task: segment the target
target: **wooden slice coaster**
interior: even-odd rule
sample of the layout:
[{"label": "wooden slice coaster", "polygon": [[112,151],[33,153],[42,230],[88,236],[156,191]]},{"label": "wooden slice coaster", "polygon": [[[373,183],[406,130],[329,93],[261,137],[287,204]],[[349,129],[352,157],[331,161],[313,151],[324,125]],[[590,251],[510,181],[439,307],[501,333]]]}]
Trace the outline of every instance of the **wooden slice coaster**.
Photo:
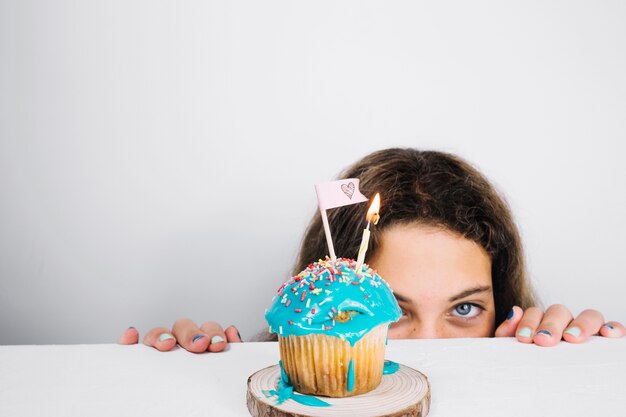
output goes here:
[{"label": "wooden slice coaster", "polygon": [[247,405],[252,417],[323,417],[327,416],[374,417],[386,416],[391,417],[422,417],[428,414],[430,403],[430,389],[427,377],[418,371],[400,364],[398,372],[388,375],[384,375],[380,384],[376,389],[365,394],[351,397],[340,398],[316,397],[332,405],[327,407],[314,407],[301,404],[289,399],[279,405],[276,404],[276,397],[268,397],[262,392],[275,389],[281,370],[277,364],[258,371],[249,377],[247,385]]}]

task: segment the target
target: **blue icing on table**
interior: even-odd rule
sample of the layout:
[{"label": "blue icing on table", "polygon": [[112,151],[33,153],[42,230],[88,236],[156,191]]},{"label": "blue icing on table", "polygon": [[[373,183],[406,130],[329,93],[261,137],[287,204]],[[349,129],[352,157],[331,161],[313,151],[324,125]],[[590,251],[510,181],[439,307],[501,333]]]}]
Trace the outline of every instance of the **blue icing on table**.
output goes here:
[{"label": "blue icing on table", "polygon": [[372,329],[380,324],[395,322],[401,317],[401,311],[388,284],[365,263],[359,272],[355,271],[356,264],[355,260],[343,259],[331,260],[327,259],[310,265],[303,271],[283,284],[278,290],[269,308],[264,315],[270,326],[270,331],[285,337],[290,335],[301,336],[313,333],[339,337],[348,341],[352,346]]},{"label": "blue icing on table", "polygon": [[387,360],[385,360],[383,370],[383,375],[389,375],[394,373],[398,371],[399,369],[399,364],[395,362]]},{"label": "blue icing on table", "polygon": [[295,401],[304,405],[310,406],[321,407],[327,407],[332,405],[317,398],[317,397],[293,393],[291,399]]},{"label": "blue icing on table", "polygon": [[278,381],[276,390],[264,390],[263,393],[268,397],[277,396],[277,404],[282,404],[285,400],[291,399],[301,404],[309,406],[322,407],[332,406],[330,404],[316,397],[294,393],[293,387],[290,383],[287,375],[282,365],[282,361],[279,361],[279,366],[281,375]]}]

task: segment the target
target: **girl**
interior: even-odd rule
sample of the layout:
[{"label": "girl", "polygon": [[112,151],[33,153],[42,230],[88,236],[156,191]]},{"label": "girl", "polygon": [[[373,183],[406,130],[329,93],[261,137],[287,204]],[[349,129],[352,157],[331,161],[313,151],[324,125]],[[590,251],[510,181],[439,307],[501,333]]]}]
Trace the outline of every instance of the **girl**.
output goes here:
[{"label": "girl", "polygon": [[[622,337],[626,332],[619,322],[605,322],[602,314],[594,310],[585,310],[575,318],[565,306],[555,304],[544,311],[540,308],[529,283],[520,236],[508,206],[485,177],[468,163],[453,155],[440,152],[393,148],[373,152],[342,172],[341,178],[360,178],[360,191],[367,195],[381,194],[383,208],[380,222],[371,231],[367,262],[389,283],[403,312],[401,319],[390,327],[389,338],[514,337],[522,343],[534,343],[541,346],[552,346],[562,341],[579,343],[596,334],[607,337]],[[178,343],[191,352],[222,351],[228,342],[240,342],[241,338],[233,325],[223,330],[218,323],[207,322],[198,327],[189,318],[176,321],[171,331],[165,328],[152,329],[144,338],[144,343],[162,351],[170,350]],[[337,254],[354,254],[358,252],[367,204],[356,204],[331,210],[328,215]],[[311,262],[326,256],[327,248],[321,218],[318,212],[307,227],[293,274],[297,274]],[[138,343],[137,329],[129,328],[118,342],[124,344]],[[256,340],[275,340],[275,335],[264,332]]]}]

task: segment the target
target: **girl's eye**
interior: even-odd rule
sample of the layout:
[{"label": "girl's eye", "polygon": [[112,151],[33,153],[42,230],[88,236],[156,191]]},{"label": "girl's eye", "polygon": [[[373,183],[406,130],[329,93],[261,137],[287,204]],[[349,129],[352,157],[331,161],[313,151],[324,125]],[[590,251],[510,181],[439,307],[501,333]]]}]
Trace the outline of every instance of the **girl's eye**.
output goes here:
[{"label": "girl's eye", "polygon": [[473,318],[477,316],[481,313],[483,309],[479,305],[471,303],[463,303],[454,307],[453,312],[452,310],[452,315],[455,316],[468,319],[469,318]]},{"label": "girl's eye", "polygon": [[409,315],[407,311],[403,308],[401,308],[402,315],[401,316],[399,320],[403,320],[408,318]]}]

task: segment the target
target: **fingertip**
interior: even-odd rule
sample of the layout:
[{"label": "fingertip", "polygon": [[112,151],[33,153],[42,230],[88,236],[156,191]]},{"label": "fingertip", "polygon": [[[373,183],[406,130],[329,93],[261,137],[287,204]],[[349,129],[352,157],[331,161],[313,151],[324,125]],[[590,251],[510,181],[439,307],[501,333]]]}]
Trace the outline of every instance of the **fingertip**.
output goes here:
[{"label": "fingertip", "polygon": [[189,342],[184,345],[184,348],[189,351],[194,353],[198,353],[205,352],[210,344],[210,340],[206,334],[202,333],[198,333],[193,336]]},{"label": "fingertip", "polygon": [[515,336],[515,332],[517,325],[521,319],[523,310],[517,306],[513,306],[507,315],[505,319],[498,327],[494,333],[494,337],[511,337]]},{"label": "fingertip", "polygon": [[147,333],[144,338],[143,343],[147,346],[152,347],[162,352],[170,350],[176,346],[177,342],[176,338],[172,334],[169,329],[163,328],[154,328]]},{"label": "fingertip", "polygon": [[208,346],[208,351],[213,352],[220,352],[224,350],[226,348],[227,344],[224,337],[220,335],[215,335],[210,339],[210,343]]},{"label": "fingertip", "polygon": [[[523,309],[520,307],[516,305],[515,304],[512,308],[513,317],[511,317],[511,319],[515,317],[521,317],[520,314],[523,313]],[[512,312],[508,313],[511,314],[511,313]],[[507,318],[508,320],[508,317]]]},{"label": "fingertip", "polygon": [[532,340],[537,345],[543,347],[551,347],[556,345],[560,341],[560,337],[556,337],[559,335],[555,335],[550,331],[546,329],[541,329],[536,332]]},{"label": "fingertip", "polygon": [[175,347],[177,343],[176,338],[168,332],[163,332],[165,333],[160,334],[158,338],[155,342],[153,346],[158,350],[164,352],[169,351]]},{"label": "fingertip", "polygon": [[226,334],[226,339],[228,343],[238,343],[243,342],[243,341],[239,332],[237,328],[233,325],[230,326],[224,330],[225,336]]},{"label": "fingertip", "polygon": [[586,340],[586,336],[580,327],[576,326],[569,326],[563,333],[563,340],[569,343],[581,343]]},{"label": "fingertip", "polygon": [[615,322],[608,322],[603,325],[600,330],[600,335],[604,337],[611,338],[619,338],[623,337],[626,333],[626,331],[623,326],[619,323]]},{"label": "fingertip", "polygon": [[516,337],[519,342],[528,344],[533,343],[533,336],[534,330],[529,327],[522,327],[518,328],[516,333]]},{"label": "fingertip", "polygon": [[137,344],[139,339],[139,334],[136,328],[135,328],[131,326],[126,330],[118,340],[118,344],[125,345],[130,345]]},{"label": "fingertip", "polygon": [[207,349],[210,352],[220,352],[225,350],[230,340],[227,336],[225,332],[219,324],[211,321],[209,321],[202,324],[200,328],[209,336],[210,343]]}]

